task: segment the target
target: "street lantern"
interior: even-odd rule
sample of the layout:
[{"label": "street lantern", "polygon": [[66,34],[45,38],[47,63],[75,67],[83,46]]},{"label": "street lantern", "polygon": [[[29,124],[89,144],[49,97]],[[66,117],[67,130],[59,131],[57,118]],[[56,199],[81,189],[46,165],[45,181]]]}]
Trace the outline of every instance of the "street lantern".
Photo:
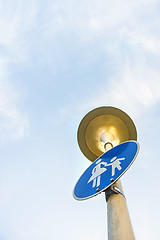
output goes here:
[{"label": "street lantern", "polygon": [[104,190],[108,208],[107,212],[108,218],[108,240],[130,240],[135,239],[130,220],[125,198],[120,180],[118,180],[121,176],[129,167],[138,154],[139,144],[136,142],[137,138],[137,133],[136,128],[131,118],[124,112],[118,108],[110,107],[99,107],[89,112],[82,120],[79,126],[77,135],[79,146],[82,152],[92,163],[90,167],[85,172],[78,181],[74,189],[74,197],[78,200],[84,200],[96,195]]}]

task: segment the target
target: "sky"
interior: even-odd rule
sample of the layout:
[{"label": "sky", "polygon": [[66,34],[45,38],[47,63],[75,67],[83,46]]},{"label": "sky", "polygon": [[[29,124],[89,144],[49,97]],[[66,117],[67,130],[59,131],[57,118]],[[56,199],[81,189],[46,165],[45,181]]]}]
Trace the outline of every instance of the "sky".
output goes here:
[{"label": "sky", "polygon": [[158,184],[160,167],[159,153],[160,111],[160,6],[159,0],[137,0],[133,1],[125,0],[44,0],[13,0],[0,0],[0,164],[0,240],[49,240],[54,239],[58,240],[67,239],[88,240],[107,239],[107,207],[103,193],[85,201],[76,201],[71,194],[75,184],[81,175],[91,163],[80,151],[77,141],[77,131],[80,121],[88,112],[97,107],[104,106],[111,106],[119,108],[127,113],[133,120],[136,126],[140,145],[140,152],[134,163],[126,173],[121,178],[136,239],[155,240],[160,239],[159,229],[160,209],[160,193]]}]

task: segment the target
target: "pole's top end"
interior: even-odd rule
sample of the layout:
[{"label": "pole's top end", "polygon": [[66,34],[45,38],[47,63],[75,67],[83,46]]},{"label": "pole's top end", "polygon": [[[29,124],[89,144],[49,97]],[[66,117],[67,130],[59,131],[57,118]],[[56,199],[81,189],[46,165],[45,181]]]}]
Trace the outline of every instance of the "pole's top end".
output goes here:
[{"label": "pole's top end", "polygon": [[126,113],[119,109],[114,107],[100,107],[93,110],[86,114],[80,123],[77,134],[78,142],[80,148],[82,152],[89,160],[93,162],[95,160],[106,151],[104,146],[108,143],[113,144],[113,147],[123,142],[130,140],[137,140],[137,133],[136,128],[132,120]]}]

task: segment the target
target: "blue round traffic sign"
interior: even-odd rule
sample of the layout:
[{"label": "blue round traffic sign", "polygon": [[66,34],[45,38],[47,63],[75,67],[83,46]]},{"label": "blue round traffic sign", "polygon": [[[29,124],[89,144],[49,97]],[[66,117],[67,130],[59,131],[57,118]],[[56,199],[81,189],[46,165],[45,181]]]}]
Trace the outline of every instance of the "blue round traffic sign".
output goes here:
[{"label": "blue round traffic sign", "polygon": [[131,165],[135,159],[138,153],[139,149],[139,143],[135,141],[127,141],[113,148],[102,155],[91,164],[82,175],[77,182],[74,189],[73,194],[74,198],[78,200],[84,200],[92,197],[96,195],[105,190],[117,181],[127,170]]}]

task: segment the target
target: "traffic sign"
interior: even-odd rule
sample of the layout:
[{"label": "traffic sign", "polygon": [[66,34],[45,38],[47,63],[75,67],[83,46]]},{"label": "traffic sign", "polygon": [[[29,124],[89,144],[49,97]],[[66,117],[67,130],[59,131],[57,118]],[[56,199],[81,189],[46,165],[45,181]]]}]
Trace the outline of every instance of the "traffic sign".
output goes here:
[{"label": "traffic sign", "polygon": [[131,165],[135,159],[139,151],[139,143],[135,141],[127,141],[113,148],[102,155],[91,164],[82,175],[79,179],[75,186],[73,193],[74,198],[78,200],[84,200],[92,197],[100,193],[105,190],[117,181],[127,170]]}]

